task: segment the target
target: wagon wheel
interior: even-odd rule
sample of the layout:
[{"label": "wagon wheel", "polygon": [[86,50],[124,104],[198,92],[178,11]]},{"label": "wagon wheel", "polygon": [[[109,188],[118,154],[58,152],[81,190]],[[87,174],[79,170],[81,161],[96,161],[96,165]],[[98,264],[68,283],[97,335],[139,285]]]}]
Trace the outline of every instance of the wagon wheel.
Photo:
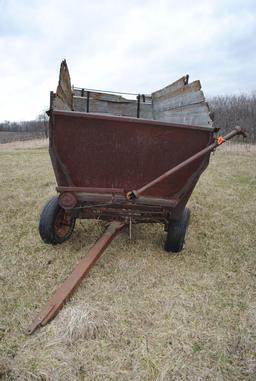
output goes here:
[{"label": "wagon wheel", "polygon": [[70,238],[74,229],[76,219],[71,214],[66,212],[63,208],[60,207],[58,201],[58,197],[55,197],[48,201],[48,202],[43,209],[40,217],[39,228],[39,232],[42,239],[45,243],[54,245],[62,243]]},{"label": "wagon wheel", "polygon": [[185,241],[185,237],[187,229],[189,222],[190,215],[190,211],[188,208],[184,208],[183,212],[179,220],[177,221],[170,221],[168,228],[167,239],[166,237],[165,247],[164,247],[167,252],[179,252],[183,249]]}]

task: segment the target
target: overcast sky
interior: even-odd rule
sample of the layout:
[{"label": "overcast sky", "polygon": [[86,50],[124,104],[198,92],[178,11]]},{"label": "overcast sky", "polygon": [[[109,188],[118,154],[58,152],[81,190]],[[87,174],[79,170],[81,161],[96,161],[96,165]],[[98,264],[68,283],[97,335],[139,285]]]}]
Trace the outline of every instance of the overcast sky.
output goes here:
[{"label": "overcast sky", "polygon": [[0,0],[0,120],[26,120],[33,119],[49,105],[49,92],[56,89],[58,78],[59,65],[62,59],[66,57],[73,85],[91,88],[145,93],[149,93],[170,83],[188,73],[191,80],[200,79],[205,93],[207,97],[220,94],[249,93],[256,90],[256,0],[242,0],[168,0],[39,0]]}]

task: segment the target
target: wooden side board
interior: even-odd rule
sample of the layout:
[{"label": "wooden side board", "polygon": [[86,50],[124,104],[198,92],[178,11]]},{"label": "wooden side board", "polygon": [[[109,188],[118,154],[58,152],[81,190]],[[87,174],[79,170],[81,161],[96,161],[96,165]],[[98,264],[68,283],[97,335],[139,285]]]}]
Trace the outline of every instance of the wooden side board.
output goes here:
[{"label": "wooden side board", "polygon": [[184,87],[188,82],[188,76],[184,76],[179,79],[163,88],[152,93],[152,96],[155,100],[156,99],[168,96],[169,98],[170,94],[174,93]]},{"label": "wooden side board", "polygon": [[[96,99],[90,96],[89,103],[89,112],[109,114],[111,115],[133,117],[137,116],[137,100],[129,100],[125,99],[116,101],[105,99]],[[74,96],[73,101],[74,99],[74,110],[81,112],[87,112],[87,97],[80,97]],[[148,103],[140,102],[140,117],[147,119],[153,119],[152,110],[152,104]]]},{"label": "wooden side board", "polygon": [[68,67],[65,59],[61,64],[60,69],[59,76],[59,80],[56,92],[54,97],[53,104],[53,109],[66,110],[72,110],[73,108],[73,94],[71,86],[71,82]]},{"label": "wooden side board", "polygon": [[209,107],[205,99],[200,82],[198,80],[188,84],[188,76],[182,78],[170,85],[156,92],[152,93],[152,105],[153,117],[154,119],[169,122],[187,124],[201,126],[210,126],[213,124],[209,114],[210,112]]},{"label": "wooden side board", "polygon": [[161,113],[155,114],[155,119],[167,122],[196,126],[207,127],[212,127],[212,121],[209,116],[209,109],[206,103],[203,103],[186,105],[183,107],[177,107],[176,109],[166,110],[162,111]]},{"label": "wooden side board", "polygon": [[[201,88],[201,84],[199,80],[193,82],[188,84],[188,74],[169,85],[149,95],[144,96],[140,98],[139,111],[139,118],[151,119],[169,122],[207,127],[212,126],[212,121],[209,115],[210,111]],[[81,88],[72,88],[68,68],[65,60],[61,63],[58,87],[53,102],[53,109],[62,110],[70,110],[82,112],[89,112],[131,117],[137,117],[138,107],[138,103],[137,99],[129,99],[120,94],[88,90]]]}]

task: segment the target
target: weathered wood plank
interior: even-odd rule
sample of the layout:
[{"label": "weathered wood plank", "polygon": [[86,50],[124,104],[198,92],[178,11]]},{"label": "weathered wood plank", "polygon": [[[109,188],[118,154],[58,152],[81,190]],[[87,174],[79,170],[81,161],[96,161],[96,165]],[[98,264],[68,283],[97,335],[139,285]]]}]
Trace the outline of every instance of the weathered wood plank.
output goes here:
[{"label": "weathered wood plank", "polygon": [[175,109],[179,107],[183,107],[187,105],[205,102],[205,98],[203,92],[201,91],[195,91],[197,92],[184,93],[158,101],[153,100],[153,112],[155,113],[167,110]]},{"label": "weathered wood plank", "polygon": [[[97,99],[100,100],[100,99],[108,101],[112,101],[116,102],[125,101],[125,100],[126,99],[119,95],[106,93],[95,92],[90,91],[90,93],[89,97],[93,99]],[[87,98],[87,91],[86,89],[82,90],[74,88],[73,91],[73,95],[77,97]]]},{"label": "weathered wood plank", "polygon": [[[77,88],[73,88],[73,95],[77,97],[87,97],[87,92],[89,91],[89,97],[93,99],[103,100],[115,102],[121,102],[121,103],[125,102],[129,102],[132,100],[134,101],[136,96],[135,95],[131,98],[126,98],[124,97],[125,93],[122,95],[117,94],[113,93],[103,92],[99,92],[95,90],[89,90],[83,89]],[[144,95],[146,103],[150,102],[151,104],[152,100],[152,97],[148,95]]]},{"label": "weathered wood plank", "polygon": [[[133,100],[124,100],[124,102],[117,102],[94,99],[90,98],[89,105],[89,111],[91,112],[109,114],[120,116],[124,116],[135,117],[137,116],[137,101]],[[152,112],[152,107],[151,103],[147,103],[141,102],[140,105],[140,117],[147,119],[153,119]],[[74,111],[87,112],[87,99],[82,97],[74,97],[73,102],[74,100]]]},{"label": "weathered wood plank", "polygon": [[204,94],[201,90],[201,84],[199,80],[195,81],[190,84],[182,84],[182,79],[173,84],[175,85],[168,86],[158,92],[152,94],[152,100],[153,118],[157,120],[201,126],[212,126],[212,121],[209,115],[209,108],[205,100]]},{"label": "weathered wood plank", "polygon": [[188,93],[197,92],[201,90],[201,84],[199,80],[197,80],[191,83],[175,89],[171,89],[171,91],[165,93],[160,96],[154,96],[156,95],[152,94],[152,101],[159,102],[164,100],[169,99],[172,97],[178,96],[180,95],[181,96],[184,94]]},{"label": "weathered wood plank", "polygon": [[53,104],[53,107],[58,109],[65,110],[72,110],[73,106],[73,96],[70,77],[66,60],[65,60],[61,63],[59,75],[59,80]]},{"label": "weathered wood plank", "polygon": [[172,93],[181,88],[185,86],[187,80],[187,76],[184,76],[179,79],[171,84],[163,88],[152,93],[152,97],[157,98],[161,98],[159,97],[165,96]]},{"label": "weathered wood plank", "polygon": [[176,109],[168,110],[163,111],[156,115],[156,119],[159,120],[172,123],[176,123],[192,125],[196,126],[209,127],[212,125],[212,121],[209,115],[209,109],[206,103],[202,103],[190,105],[186,105],[185,107],[181,107]]}]

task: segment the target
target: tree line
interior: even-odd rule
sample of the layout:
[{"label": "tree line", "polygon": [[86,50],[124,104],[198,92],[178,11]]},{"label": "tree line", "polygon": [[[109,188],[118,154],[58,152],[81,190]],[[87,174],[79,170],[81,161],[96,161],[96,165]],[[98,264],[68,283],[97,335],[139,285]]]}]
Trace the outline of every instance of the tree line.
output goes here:
[{"label": "tree line", "polygon": [[[223,135],[233,129],[237,125],[239,125],[247,130],[248,134],[247,142],[256,143],[256,93],[249,95],[237,95],[217,96],[209,99],[208,101],[210,109],[214,119],[214,126],[220,128]],[[29,133],[33,136],[38,137],[48,137],[48,115],[44,112],[38,116],[36,120],[29,121],[15,122],[6,121],[0,124],[0,131],[19,132],[24,132]]]},{"label": "tree line", "polygon": [[43,137],[47,138],[48,136],[48,118],[47,114],[44,112],[38,116],[35,120],[17,122],[5,121],[1,123],[0,124],[0,131],[6,132],[27,133],[32,137],[38,138],[39,137]]},{"label": "tree line", "polygon": [[214,122],[214,126],[220,128],[223,135],[233,129],[237,124],[248,131],[248,137],[246,140],[249,142],[256,143],[256,93],[253,94],[249,95],[216,96],[212,98],[208,101],[210,109],[213,113]]}]

